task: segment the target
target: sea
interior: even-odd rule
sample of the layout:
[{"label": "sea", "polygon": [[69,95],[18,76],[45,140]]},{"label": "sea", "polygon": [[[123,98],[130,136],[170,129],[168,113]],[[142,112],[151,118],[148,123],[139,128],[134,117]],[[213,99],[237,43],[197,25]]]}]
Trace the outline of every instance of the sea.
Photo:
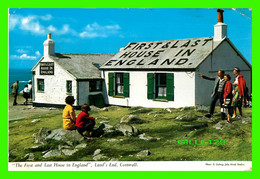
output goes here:
[{"label": "sea", "polygon": [[28,84],[29,80],[32,80],[32,74],[30,70],[32,69],[9,69],[9,93],[12,93],[11,85],[17,81],[18,79],[19,83],[19,88],[18,90],[19,92],[23,90],[26,84]]}]

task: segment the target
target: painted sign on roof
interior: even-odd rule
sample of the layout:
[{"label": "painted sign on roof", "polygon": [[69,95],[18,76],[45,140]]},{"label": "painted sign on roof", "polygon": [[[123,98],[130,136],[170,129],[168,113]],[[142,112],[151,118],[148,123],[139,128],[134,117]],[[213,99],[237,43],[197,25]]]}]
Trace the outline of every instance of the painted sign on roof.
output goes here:
[{"label": "painted sign on roof", "polygon": [[180,40],[159,41],[147,42],[130,43],[122,49],[113,57],[103,65],[102,65],[101,69],[134,69],[138,68],[147,69],[156,69],[160,68],[165,69],[171,68],[170,69],[196,68],[214,49],[220,42],[213,42],[213,38],[210,37],[208,38],[184,39]]}]

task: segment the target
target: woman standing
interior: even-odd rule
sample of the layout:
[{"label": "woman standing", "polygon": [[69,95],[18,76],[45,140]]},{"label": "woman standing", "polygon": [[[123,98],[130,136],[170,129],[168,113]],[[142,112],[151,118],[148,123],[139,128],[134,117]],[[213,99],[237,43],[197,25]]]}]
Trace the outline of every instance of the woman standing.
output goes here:
[{"label": "woman standing", "polygon": [[73,96],[67,96],[65,100],[66,104],[67,104],[64,109],[63,112],[63,128],[68,130],[72,130],[76,129],[75,122],[76,124],[76,119],[75,112],[72,106],[74,104],[75,100]]},{"label": "woman standing", "polygon": [[231,107],[232,95],[233,97],[232,92],[232,85],[230,81],[231,79],[230,75],[226,74],[224,75],[224,79],[226,82],[224,90],[224,105],[226,110],[227,116],[227,122],[230,123],[231,121],[231,117],[233,113],[233,108]]}]

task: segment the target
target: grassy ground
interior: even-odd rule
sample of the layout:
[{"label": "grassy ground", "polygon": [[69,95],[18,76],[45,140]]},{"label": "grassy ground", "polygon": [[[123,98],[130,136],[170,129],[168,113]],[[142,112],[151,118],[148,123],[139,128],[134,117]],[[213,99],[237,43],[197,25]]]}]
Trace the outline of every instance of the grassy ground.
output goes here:
[{"label": "grassy ground", "polygon": [[[164,109],[158,109],[140,108],[107,107],[108,111],[91,111],[91,116],[96,117],[96,124],[103,120],[109,121],[110,125],[118,124],[121,118],[127,114],[136,114],[145,121],[141,124],[132,124],[137,128],[148,136],[154,137],[154,140],[148,141],[142,140],[137,137],[118,136],[116,139],[124,139],[121,141],[108,142],[108,138],[103,137],[85,141],[88,146],[71,156],[64,156],[53,158],[44,159],[42,156],[42,151],[35,152],[35,161],[93,161],[93,154],[96,149],[101,149],[103,154],[110,158],[117,158],[121,161],[195,161],[226,160],[252,160],[252,132],[251,123],[245,124],[240,122],[232,123],[232,128],[227,128],[222,130],[218,130],[212,127],[221,119],[219,113],[214,114],[216,121],[212,123],[206,123],[210,126],[197,129],[187,126],[190,124],[195,125],[205,123],[205,120],[196,120],[207,113],[197,112],[192,108],[183,110],[177,109],[171,109],[171,112]],[[29,152],[24,149],[36,145],[34,142],[33,134],[39,131],[40,128],[45,127],[52,129],[62,128],[62,112],[50,111],[50,112],[32,116],[9,122],[9,161],[24,161],[23,157]],[[202,139],[211,140],[225,140],[225,145],[215,145],[207,143],[206,145],[182,145],[178,144],[178,140],[191,140],[192,144],[196,139],[199,144]],[[199,118],[188,120],[180,120],[174,119],[178,116],[187,113],[195,113]],[[136,154],[142,150],[149,150],[151,155],[144,157],[137,157]],[[244,117],[251,117],[252,112],[250,108],[243,108]],[[31,122],[36,119],[41,119],[37,122]],[[102,116],[109,118],[107,119],[102,119]],[[219,111],[218,106],[215,111]],[[76,111],[77,115],[80,111]],[[96,125],[95,128],[99,127]]]}]

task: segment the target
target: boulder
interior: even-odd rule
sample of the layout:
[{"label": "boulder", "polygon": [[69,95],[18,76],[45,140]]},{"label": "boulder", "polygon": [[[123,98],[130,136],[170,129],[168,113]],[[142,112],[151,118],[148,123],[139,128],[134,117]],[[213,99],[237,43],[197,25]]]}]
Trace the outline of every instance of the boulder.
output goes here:
[{"label": "boulder", "polygon": [[170,113],[172,113],[172,110],[168,108],[164,109]]},{"label": "boulder", "polygon": [[141,108],[137,109],[130,113],[131,114],[137,114],[148,113],[152,111],[153,111],[153,109],[145,108]]},{"label": "boulder", "polygon": [[69,145],[74,145],[79,143],[85,139],[75,130],[56,129],[51,132],[51,134],[46,137],[45,138],[46,141],[50,141],[53,140],[58,141],[63,143],[67,143]]},{"label": "boulder", "polygon": [[29,153],[25,155],[24,158],[25,160],[30,161],[34,161],[34,154],[33,153]]},{"label": "boulder", "polygon": [[196,120],[199,121],[210,123],[217,123],[215,119],[211,118],[208,118],[204,116],[201,117]]},{"label": "boulder", "polygon": [[94,155],[93,160],[98,161],[102,161],[110,159],[108,157],[103,155],[104,154],[100,154],[95,156]]},{"label": "boulder", "polygon": [[100,111],[101,109],[93,105],[90,106],[91,111]]},{"label": "boulder", "polygon": [[99,154],[101,154],[102,149],[101,151],[101,149],[96,149],[94,152],[93,156],[95,156]]},{"label": "boulder", "polygon": [[133,126],[125,124],[117,124],[115,127],[116,130],[123,133],[124,136],[136,136],[141,133],[140,132],[137,128],[136,128]]},{"label": "boulder", "polygon": [[56,157],[62,156],[61,155],[61,151],[59,150],[52,150],[48,152],[43,155],[43,158]]},{"label": "boulder", "polygon": [[23,149],[28,150],[33,152],[36,151],[41,151],[43,149],[43,145],[36,145],[31,147],[25,148]]},{"label": "boulder", "polygon": [[64,145],[58,145],[58,150],[68,149],[72,149],[72,146]]},{"label": "boulder", "polygon": [[69,156],[70,156],[77,152],[79,150],[77,149],[72,149],[74,150],[67,149],[63,149],[62,151],[64,155]]},{"label": "boulder", "polygon": [[120,121],[120,123],[132,124],[133,123],[142,123],[142,120],[139,116],[135,115],[125,115],[127,116],[123,116]]},{"label": "boulder", "polygon": [[196,106],[194,110],[198,112],[204,112],[208,113],[209,112],[209,108],[203,105],[199,105],[197,106]]},{"label": "boulder", "polygon": [[35,119],[31,121],[33,123],[41,121],[40,119]]},{"label": "boulder", "polygon": [[242,124],[252,124],[252,117],[248,117],[246,118],[242,118],[241,120]]},{"label": "boulder", "polygon": [[119,134],[112,125],[110,125],[106,123],[102,123],[98,128],[92,131],[92,136],[95,137],[101,137],[99,136],[108,137],[113,137],[119,135]]},{"label": "boulder", "polygon": [[118,142],[120,140],[116,139],[108,139],[107,142]]},{"label": "boulder", "polygon": [[85,143],[81,144],[80,144],[75,147],[75,149],[77,149],[86,148],[87,144]]},{"label": "boulder", "polygon": [[227,122],[225,119],[224,121],[220,121],[212,127],[218,130],[221,130],[229,128],[234,128],[234,124],[233,126],[232,123],[227,123]]},{"label": "boulder", "polygon": [[100,109],[103,111],[107,111],[109,110],[105,107]]},{"label": "boulder", "polygon": [[108,157],[103,155],[102,153],[101,155],[101,149],[96,149],[94,152],[93,156],[93,160],[97,161],[108,160],[109,158]]},{"label": "boulder", "polygon": [[109,120],[109,118],[104,116],[98,116],[97,115],[96,120]]},{"label": "boulder", "polygon": [[45,127],[42,127],[37,133],[33,134],[33,136],[35,139],[35,143],[38,143],[36,144],[41,143],[47,142],[45,140],[45,137],[49,135],[51,132],[52,131]]},{"label": "boulder", "polygon": [[184,111],[194,109],[194,107],[182,107],[178,109],[180,110],[178,111]]},{"label": "boulder", "polygon": [[119,161],[119,159],[117,158],[113,158],[109,161]]},{"label": "boulder", "polygon": [[147,141],[153,140],[153,137],[148,136],[147,137],[145,133],[142,134],[141,135],[140,133],[139,138],[143,140],[149,140]]},{"label": "boulder", "polygon": [[161,111],[152,111],[147,114],[148,115],[154,115],[162,113]]},{"label": "boulder", "polygon": [[187,112],[189,113],[182,114],[178,116],[175,118],[176,120],[185,121],[190,121],[197,120],[198,116],[192,112]]},{"label": "boulder", "polygon": [[144,150],[142,151],[141,151],[138,153],[137,154],[138,157],[145,157],[152,154],[151,153],[149,150]]},{"label": "boulder", "polygon": [[198,122],[199,123],[194,123],[182,124],[180,125],[184,128],[193,129],[198,129],[206,127],[208,127],[208,123]]}]

